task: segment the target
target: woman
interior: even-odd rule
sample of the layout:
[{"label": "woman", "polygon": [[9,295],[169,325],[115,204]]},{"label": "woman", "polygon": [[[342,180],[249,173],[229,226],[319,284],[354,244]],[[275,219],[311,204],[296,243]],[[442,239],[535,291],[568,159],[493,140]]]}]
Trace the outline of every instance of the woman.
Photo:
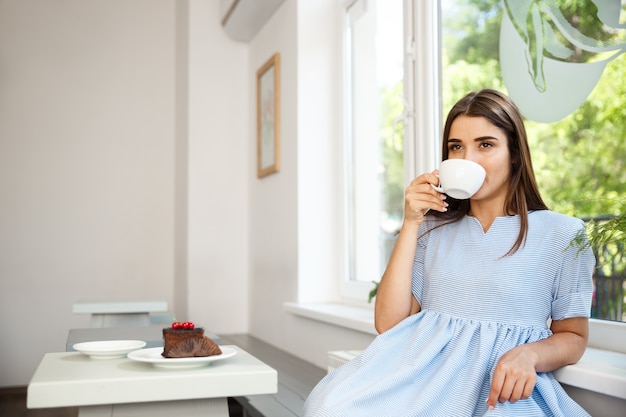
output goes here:
[{"label": "woman", "polygon": [[375,327],[380,334],[362,354],[325,377],[312,392],[305,405],[305,416],[385,417],[400,416],[456,417],[469,416],[589,416],[587,412],[567,396],[550,371],[578,361],[586,348],[591,301],[594,258],[590,250],[571,246],[572,239],[585,227],[581,220],[549,211],[543,202],[536,185],[523,120],[519,110],[509,98],[495,90],[483,90],[463,97],[449,112],[443,134],[443,158],[465,158],[480,164],[486,171],[486,179],[477,193],[468,200],[455,200],[437,192],[430,186],[438,183],[437,171],[420,175],[406,188],[404,221],[388,265],[379,285],[375,308]]}]

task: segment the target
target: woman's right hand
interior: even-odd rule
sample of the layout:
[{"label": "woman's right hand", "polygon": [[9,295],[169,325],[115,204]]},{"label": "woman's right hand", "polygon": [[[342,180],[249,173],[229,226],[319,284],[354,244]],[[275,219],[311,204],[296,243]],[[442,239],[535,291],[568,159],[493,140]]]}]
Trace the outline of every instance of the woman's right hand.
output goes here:
[{"label": "woman's right hand", "polygon": [[412,293],[412,269],[416,252],[419,224],[423,221],[425,212],[429,210],[446,211],[448,205],[445,201],[445,195],[434,190],[431,184],[438,185],[437,170],[431,173],[425,173],[414,179],[405,190],[405,210],[404,221],[399,233],[388,263],[378,288],[375,306],[375,326],[378,333],[383,333],[394,326],[405,318],[420,311],[421,307],[419,303]]},{"label": "woman's right hand", "polygon": [[435,190],[431,185],[438,185],[439,181],[437,169],[431,173],[425,173],[413,179],[409,185],[405,190],[405,222],[410,222],[414,224],[420,224],[423,220],[425,213],[430,210],[434,210],[444,212],[447,210],[448,205],[445,201],[446,195]]}]

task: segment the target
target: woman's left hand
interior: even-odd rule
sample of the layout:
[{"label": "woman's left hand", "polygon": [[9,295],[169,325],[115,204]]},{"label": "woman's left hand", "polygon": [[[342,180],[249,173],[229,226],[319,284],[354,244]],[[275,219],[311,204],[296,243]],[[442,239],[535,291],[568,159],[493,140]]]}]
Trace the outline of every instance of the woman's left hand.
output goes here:
[{"label": "woman's left hand", "polygon": [[493,376],[491,388],[487,401],[488,407],[493,408],[497,402],[515,402],[521,399],[526,399],[531,395],[537,380],[537,372],[551,372],[566,365],[576,363],[584,353],[588,337],[588,317],[573,317],[559,320],[552,320],[550,327],[552,335],[544,339],[515,347],[502,355],[497,364]]},{"label": "woman's left hand", "polygon": [[522,345],[509,350],[499,360],[494,373],[490,392],[487,402],[489,409],[495,408],[496,402],[504,402],[508,401],[513,403],[519,400],[528,398],[531,394],[536,383],[537,377],[535,366],[537,362],[536,353]]}]

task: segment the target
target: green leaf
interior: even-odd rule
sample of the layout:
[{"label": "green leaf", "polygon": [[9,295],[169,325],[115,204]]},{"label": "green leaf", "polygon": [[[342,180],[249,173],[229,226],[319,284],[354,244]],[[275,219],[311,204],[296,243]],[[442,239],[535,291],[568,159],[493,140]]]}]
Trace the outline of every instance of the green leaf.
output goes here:
[{"label": "green leaf", "polygon": [[373,285],[374,283],[374,288],[370,291],[368,299],[368,303],[372,303],[371,302],[375,296],[376,296],[379,284],[379,282],[377,281],[372,281]]}]

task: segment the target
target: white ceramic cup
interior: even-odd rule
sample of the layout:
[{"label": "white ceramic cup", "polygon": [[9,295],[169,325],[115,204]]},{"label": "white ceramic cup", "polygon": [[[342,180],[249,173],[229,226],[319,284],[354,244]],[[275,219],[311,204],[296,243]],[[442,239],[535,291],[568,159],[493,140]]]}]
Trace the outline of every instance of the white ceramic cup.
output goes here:
[{"label": "white ceramic cup", "polygon": [[439,170],[440,185],[436,188],[433,184],[433,188],[439,192],[444,193],[456,199],[467,199],[474,195],[479,190],[483,183],[486,175],[484,168],[480,165],[472,161],[464,159],[447,159],[441,163]]}]

